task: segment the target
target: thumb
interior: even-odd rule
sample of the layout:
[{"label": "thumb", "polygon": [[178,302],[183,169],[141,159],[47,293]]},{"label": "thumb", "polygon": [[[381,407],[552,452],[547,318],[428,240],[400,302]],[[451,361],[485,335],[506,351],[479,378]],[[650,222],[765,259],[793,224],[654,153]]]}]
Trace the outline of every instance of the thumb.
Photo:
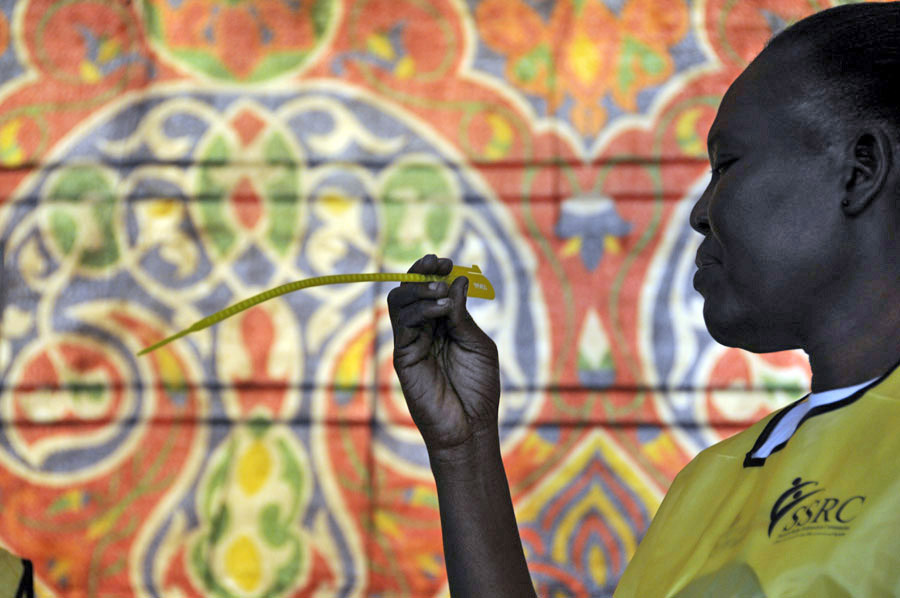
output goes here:
[{"label": "thumb", "polygon": [[451,299],[451,307],[448,315],[452,327],[465,334],[472,321],[471,316],[468,314],[466,306],[467,292],[469,282],[466,276],[462,276],[454,280],[451,285],[448,293]]}]

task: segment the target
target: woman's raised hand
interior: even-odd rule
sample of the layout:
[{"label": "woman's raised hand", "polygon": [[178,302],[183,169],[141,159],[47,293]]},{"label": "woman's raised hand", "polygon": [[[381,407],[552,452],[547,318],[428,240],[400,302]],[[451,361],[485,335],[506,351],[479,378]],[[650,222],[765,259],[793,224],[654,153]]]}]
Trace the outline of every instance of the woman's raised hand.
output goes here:
[{"label": "woman's raised hand", "polygon": [[[467,277],[458,277],[450,287],[444,282],[430,283],[406,282],[391,290],[387,298],[394,339],[393,363],[413,420],[422,435],[429,453],[449,452],[470,440],[476,432],[491,428],[497,430],[500,391],[499,364],[496,344],[474,321],[466,309]],[[409,273],[448,275],[453,267],[452,260],[429,254],[420,259],[409,269]]]}]

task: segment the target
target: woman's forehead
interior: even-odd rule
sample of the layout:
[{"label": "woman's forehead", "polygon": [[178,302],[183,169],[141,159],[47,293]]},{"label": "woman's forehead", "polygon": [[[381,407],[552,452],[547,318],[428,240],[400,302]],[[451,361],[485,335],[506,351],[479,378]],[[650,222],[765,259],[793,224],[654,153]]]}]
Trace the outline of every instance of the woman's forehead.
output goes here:
[{"label": "woman's forehead", "polygon": [[756,60],[747,67],[728,89],[723,97],[707,138],[708,148],[711,154],[720,148],[742,148],[759,143],[771,143],[775,138],[788,139],[806,134],[806,129],[815,124],[815,117],[822,115],[813,113],[812,105],[808,100],[808,89],[802,79],[804,73],[797,70],[797,63],[785,63],[783,58],[772,52],[773,60]]}]

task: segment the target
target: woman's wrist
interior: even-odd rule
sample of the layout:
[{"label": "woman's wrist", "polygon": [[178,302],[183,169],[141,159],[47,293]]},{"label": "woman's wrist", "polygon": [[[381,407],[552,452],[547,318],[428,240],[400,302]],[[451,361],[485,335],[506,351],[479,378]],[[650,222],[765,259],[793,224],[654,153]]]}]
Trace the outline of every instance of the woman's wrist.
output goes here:
[{"label": "woman's wrist", "polygon": [[427,450],[432,469],[436,476],[440,473],[451,473],[459,471],[472,471],[485,463],[490,459],[500,457],[499,431],[495,425],[477,430],[466,440],[458,445]]},{"label": "woman's wrist", "polygon": [[499,432],[495,423],[475,433],[465,442],[451,448],[428,451],[436,483],[449,588],[452,596],[536,598],[520,538],[500,449]]}]

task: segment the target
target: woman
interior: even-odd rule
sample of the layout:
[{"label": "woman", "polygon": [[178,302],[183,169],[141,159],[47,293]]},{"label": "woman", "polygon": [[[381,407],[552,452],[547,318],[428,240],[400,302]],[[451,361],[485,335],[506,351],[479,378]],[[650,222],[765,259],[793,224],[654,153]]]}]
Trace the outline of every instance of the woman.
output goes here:
[{"label": "woman", "polygon": [[[735,81],[724,96],[707,140],[714,176],[691,212],[690,225],[705,237],[698,251],[695,287],[704,297],[704,323],[718,343],[759,353],[801,348],[810,355],[812,393],[725,441],[702,451],[676,478],[618,586],[615,598],[900,596],[900,433],[900,216],[900,2],[843,5],[808,16],[777,35]],[[450,286],[408,282],[391,291],[388,301],[394,333],[394,364],[411,414],[425,441],[437,486],[449,583],[452,596],[535,596],[517,530],[499,447],[498,412],[500,389],[496,347],[471,318],[465,308],[465,278]],[[452,262],[429,255],[416,262],[409,272],[446,274]]]}]

